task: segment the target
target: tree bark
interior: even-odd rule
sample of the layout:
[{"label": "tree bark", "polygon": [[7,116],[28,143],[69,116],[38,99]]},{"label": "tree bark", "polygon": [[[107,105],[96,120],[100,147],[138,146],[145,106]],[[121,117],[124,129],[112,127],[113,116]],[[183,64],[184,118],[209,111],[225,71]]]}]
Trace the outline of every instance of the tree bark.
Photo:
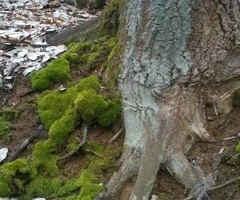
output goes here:
[{"label": "tree bark", "polygon": [[221,109],[224,104],[220,104],[223,95],[229,88],[233,88],[230,96],[235,92],[239,85],[240,73],[240,54],[239,50],[240,38],[239,19],[240,2],[236,0],[154,0],[150,1],[144,0],[131,0],[126,3],[127,9],[123,16],[126,20],[124,36],[125,40],[125,50],[122,62],[122,71],[119,83],[119,87],[122,94],[122,101],[125,127],[126,131],[122,164],[118,172],[113,175],[108,184],[104,196],[112,199],[117,198],[116,193],[128,179],[137,174],[137,179],[130,198],[132,200],[149,199],[158,170],[163,164],[168,166],[176,178],[190,190],[190,195],[198,199],[202,199],[208,189],[215,184],[211,174],[207,175],[198,167],[191,164],[184,155],[198,139],[206,141],[213,140],[211,133],[208,133],[205,112],[206,103],[216,104]]}]

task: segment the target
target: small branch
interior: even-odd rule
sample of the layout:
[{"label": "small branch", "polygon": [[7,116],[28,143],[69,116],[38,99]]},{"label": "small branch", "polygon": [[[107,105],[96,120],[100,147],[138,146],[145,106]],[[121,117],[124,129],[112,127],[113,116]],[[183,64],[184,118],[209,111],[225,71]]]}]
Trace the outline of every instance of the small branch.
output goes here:
[{"label": "small branch", "polygon": [[237,181],[240,181],[240,177],[237,177],[237,178],[230,180],[224,183],[217,186],[211,187],[207,189],[207,192],[213,191],[224,187],[233,183]]},{"label": "small branch", "polygon": [[88,130],[88,126],[85,124],[83,124],[81,128],[81,132],[83,133],[83,138],[79,145],[78,145],[76,149],[63,156],[58,159],[59,160],[64,160],[72,156],[77,152],[78,152],[81,147],[86,143],[87,139]]},{"label": "small branch", "polygon": [[109,140],[108,145],[112,143],[114,141],[120,136],[122,132],[122,128],[120,128],[120,130]]},{"label": "small branch", "polygon": [[36,131],[33,133],[26,139],[24,141],[14,153],[9,156],[6,162],[10,162],[16,159],[23,150],[24,152],[24,150],[34,139],[42,134],[44,130],[43,127],[43,125],[40,125],[37,130],[38,131]]}]

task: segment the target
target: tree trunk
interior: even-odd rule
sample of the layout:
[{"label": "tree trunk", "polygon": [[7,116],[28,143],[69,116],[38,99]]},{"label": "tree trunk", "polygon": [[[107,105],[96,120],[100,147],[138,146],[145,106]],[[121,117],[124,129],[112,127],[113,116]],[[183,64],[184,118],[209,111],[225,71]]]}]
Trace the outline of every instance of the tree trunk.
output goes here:
[{"label": "tree trunk", "polygon": [[[122,71],[119,84],[122,97],[124,120],[126,131],[122,164],[118,172],[113,175],[108,184],[103,196],[113,198],[125,182],[134,175],[138,176],[130,198],[132,200],[149,199],[158,170],[163,164],[169,168],[177,179],[190,190],[190,195],[202,200],[206,190],[215,184],[211,174],[206,175],[200,168],[191,164],[184,155],[198,139],[206,141],[215,139],[208,133],[205,115],[205,104],[211,104],[218,115],[218,111],[229,112],[232,106],[233,94],[239,89],[240,67],[240,50],[239,46],[240,42],[239,24],[240,16],[240,4],[239,0],[140,0],[131,0],[126,2],[127,9],[123,16],[126,20],[124,36],[125,40],[125,51],[123,56]],[[228,97],[228,101],[223,100],[222,95],[231,88]]]}]

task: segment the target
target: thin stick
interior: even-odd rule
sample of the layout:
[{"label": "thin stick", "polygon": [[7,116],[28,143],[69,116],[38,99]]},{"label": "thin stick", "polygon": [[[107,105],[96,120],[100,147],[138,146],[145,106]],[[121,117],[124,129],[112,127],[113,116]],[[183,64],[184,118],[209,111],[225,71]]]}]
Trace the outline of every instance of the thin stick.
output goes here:
[{"label": "thin stick", "polygon": [[88,126],[85,124],[83,124],[81,130],[81,131],[83,134],[83,138],[82,140],[75,150],[74,150],[59,158],[58,160],[64,160],[72,156],[77,152],[78,152],[81,147],[86,143],[87,139],[88,130]]},{"label": "thin stick", "polygon": [[34,139],[42,134],[44,130],[43,129],[43,125],[40,125],[37,130],[38,131],[36,131],[33,133],[26,139],[24,141],[15,152],[11,155],[10,155],[6,161],[6,162],[10,162],[16,159],[23,150],[24,152],[24,150],[33,140]]},{"label": "thin stick", "polygon": [[234,189],[232,193],[231,193],[227,199],[228,200],[230,200],[233,195],[236,191],[236,189]]},{"label": "thin stick", "polygon": [[108,143],[108,146],[110,144],[114,141],[120,136],[122,132],[122,128],[120,128],[120,130],[112,137]]},{"label": "thin stick", "polygon": [[213,191],[224,187],[235,182],[240,180],[240,177],[237,177],[237,178],[230,180],[224,183],[217,186],[211,187],[207,189],[208,193],[210,191]]}]

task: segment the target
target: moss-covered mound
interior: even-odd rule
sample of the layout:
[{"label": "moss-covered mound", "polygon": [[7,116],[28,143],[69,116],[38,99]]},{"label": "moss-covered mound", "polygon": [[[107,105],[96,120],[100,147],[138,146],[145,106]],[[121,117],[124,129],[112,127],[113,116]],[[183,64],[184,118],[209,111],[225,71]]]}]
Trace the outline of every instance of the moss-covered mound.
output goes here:
[{"label": "moss-covered mound", "polygon": [[35,73],[31,76],[31,80],[32,88],[37,91],[43,91],[49,89],[53,84],[58,83],[65,83],[70,80],[70,69],[69,62],[65,59],[61,57],[59,58],[54,60],[45,68]]}]

